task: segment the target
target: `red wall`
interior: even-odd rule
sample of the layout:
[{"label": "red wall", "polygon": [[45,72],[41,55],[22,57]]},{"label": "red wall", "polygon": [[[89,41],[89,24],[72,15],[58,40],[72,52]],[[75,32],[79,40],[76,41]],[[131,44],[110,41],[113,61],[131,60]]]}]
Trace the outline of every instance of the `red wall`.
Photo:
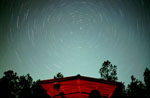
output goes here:
[{"label": "red wall", "polygon": [[[114,89],[115,91],[116,85],[113,85],[102,83],[90,81],[77,79],[78,80],[72,80],[57,82],[51,83],[41,84],[42,86],[51,97],[56,96],[54,95],[59,95],[60,92],[63,92],[66,97],[69,98],[88,98],[89,95],[92,90],[98,90],[100,92],[101,96],[104,96],[110,98],[113,93]],[[53,87],[56,84],[60,84],[60,86],[59,90],[58,90]]]}]

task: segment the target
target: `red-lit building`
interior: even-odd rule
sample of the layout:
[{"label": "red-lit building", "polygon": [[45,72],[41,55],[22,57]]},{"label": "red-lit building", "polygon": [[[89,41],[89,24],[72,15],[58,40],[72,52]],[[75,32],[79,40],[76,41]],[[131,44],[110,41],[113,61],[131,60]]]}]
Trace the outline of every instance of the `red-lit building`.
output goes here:
[{"label": "red-lit building", "polygon": [[[41,81],[41,85],[47,93],[47,94],[53,98],[88,98],[93,94],[99,96],[100,94],[101,98],[110,98],[115,90],[119,84],[118,82],[112,82],[101,79],[99,79],[88,77],[78,75],[76,76],[68,77],[57,79],[53,79],[45,80]],[[95,97],[91,97],[91,98],[95,98]],[[96,98],[100,98],[98,97],[96,97]]]}]

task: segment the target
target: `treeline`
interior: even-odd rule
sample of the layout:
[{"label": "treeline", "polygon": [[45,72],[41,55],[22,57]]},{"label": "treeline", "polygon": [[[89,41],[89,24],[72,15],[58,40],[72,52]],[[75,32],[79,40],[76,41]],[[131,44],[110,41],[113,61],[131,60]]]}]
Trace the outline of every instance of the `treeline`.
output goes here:
[{"label": "treeline", "polygon": [[[112,97],[113,98],[150,98],[150,69],[146,68],[143,74],[144,82],[141,81],[134,76],[132,74],[131,78],[131,82],[126,86],[128,87],[125,87],[124,83],[121,82],[121,84],[114,93]],[[112,65],[110,61],[106,60],[108,61],[104,61],[104,62],[99,70],[99,74],[100,73],[102,79],[108,80],[110,81],[114,81],[118,82],[117,79],[118,81],[117,72],[117,67],[116,65]]]},{"label": "treeline", "polygon": [[40,80],[36,81],[33,81],[32,77],[29,74],[21,76],[18,76],[16,72],[14,72],[11,70],[4,72],[4,76],[0,79],[0,92],[1,98],[50,98],[42,88],[40,85]]},{"label": "treeline", "polygon": [[[0,90],[1,98],[50,98],[43,89],[40,85],[40,80],[34,81],[33,80],[31,76],[29,74],[21,76],[18,76],[17,73],[11,70],[4,72],[4,76],[1,78],[0,79]],[[143,74],[144,82],[141,81],[136,78],[137,77],[131,76],[131,82],[127,85],[129,86],[125,87],[124,83],[121,82],[120,87],[119,85],[112,96],[112,98],[139,98],[137,97],[146,98],[150,98],[150,69],[146,68]],[[111,64],[111,62],[107,60],[108,61],[104,61],[104,62],[100,68],[99,71],[101,78],[106,80],[119,82],[118,81],[117,72],[117,66]],[[59,73],[53,78],[63,78],[63,74]]]}]

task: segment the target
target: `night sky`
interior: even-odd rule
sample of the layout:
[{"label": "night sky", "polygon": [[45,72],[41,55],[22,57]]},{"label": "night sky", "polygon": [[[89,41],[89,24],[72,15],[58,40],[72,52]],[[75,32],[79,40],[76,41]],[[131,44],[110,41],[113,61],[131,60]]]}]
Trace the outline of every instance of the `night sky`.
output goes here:
[{"label": "night sky", "polygon": [[146,67],[150,68],[150,2],[147,0],[0,0],[0,77],[2,77],[4,72],[10,69],[15,71],[20,75],[26,75],[28,72],[35,80],[40,79],[46,79],[53,78],[54,75],[60,72],[65,76],[71,76],[79,74],[91,77],[100,78],[100,76],[98,72],[103,62],[109,59],[113,65],[117,65],[118,69],[117,70],[119,81],[130,82],[130,77],[133,73],[138,79],[143,80],[143,73]]}]

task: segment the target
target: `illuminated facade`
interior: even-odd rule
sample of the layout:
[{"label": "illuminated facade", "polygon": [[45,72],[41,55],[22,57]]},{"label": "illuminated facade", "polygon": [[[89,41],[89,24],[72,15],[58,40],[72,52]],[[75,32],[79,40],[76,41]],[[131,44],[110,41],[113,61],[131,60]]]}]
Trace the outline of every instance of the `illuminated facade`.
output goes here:
[{"label": "illuminated facade", "polygon": [[[115,90],[119,84],[118,82],[112,82],[100,79],[92,78],[78,75],[76,76],[68,77],[57,79],[53,79],[45,80],[41,81],[41,86],[46,90],[47,94],[53,98],[110,98]],[[97,97],[92,97],[95,96]]]}]

